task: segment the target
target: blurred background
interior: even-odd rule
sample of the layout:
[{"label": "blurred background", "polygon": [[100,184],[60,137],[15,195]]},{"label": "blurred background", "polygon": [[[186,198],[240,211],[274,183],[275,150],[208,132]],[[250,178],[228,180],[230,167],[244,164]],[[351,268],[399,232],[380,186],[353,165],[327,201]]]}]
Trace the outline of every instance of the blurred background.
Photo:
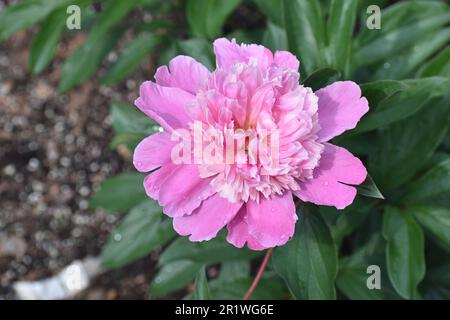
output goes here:
[{"label": "blurred background", "polygon": [[[303,80],[318,69],[329,68],[309,80],[317,85],[341,78],[364,82],[385,79],[399,80],[417,77],[440,77],[425,85],[441,90],[437,95],[448,93],[448,81],[441,86],[450,73],[449,54],[449,11],[445,1],[355,1],[338,15],[351,24],[338,32],[348,34],[349,45],[334,52],[323,51],[316,55],[301,51],[308,46],[291,39],[305,35],[283,27],[282,1],[272,0],[183,1],[141,0],[122,1],[58,0],[0,0],[0,299],[17,299],[12,285],[17,281],[34,281],[54,276],[76,260],[99,256],[107,241],[120,241],[112,230],[123,217],[110,212],[126,212],[137,203],[120,204],[120,192],[92,197],[106,179],[125,172],[134,172],[130,161],[133,148],[142,137],[158,130],[154,123],[137,115],[131,106],[142,82],[153,78],[156,67],[166,63],[177,54],[192,55],[211,69],[214,65],[211,41],[221,35],[249,43],[262,43],[271,49],[292,49],[301,59]],[[118,262],[109,258],[109,268],[101,270],[87,289],[75,294],[75,299],[149,299],[148,288],[158,271],[158,262],[164,241],[147,250],[139,248]],[[151,298],[180,298],[192,290],[192,278],[189,270],[189,276],[178,284],[170,283]],[[342,140],[341,144],[365,156],[375,137],[370,125],[364,129],[362,139]],[[365,26],[368,6],[373,4],[387,10],[387,21],[382,20],[382,29],[371,32]],[[449,137],[436,142],[442,152],[433,161],[448,160]],[[66,23],[69,17],[77,24],[77,10],[68,12],[68,6],[75,5],[80,9],[80,29],[69,30]],[[351,239],[344,241],[344,254],[352,253],[359,244]],[[342,237],[352,235],[361,222],[352,220]],[[208,276],[213,279],[218,273],[217,260],[208,267]],[[315,20],[313,10],[298,16],[298,21]],[[326,16],[332,10],[328,1],[317,1]],[[375,174],[379,177],[389,176],[396,168],[390,167],[393,171]],[[414,92],[411,99],[423,98],[423,93]],[[351,298],[344,285],[340,292]],[[413,167],[420,174],[426,169]]]}]

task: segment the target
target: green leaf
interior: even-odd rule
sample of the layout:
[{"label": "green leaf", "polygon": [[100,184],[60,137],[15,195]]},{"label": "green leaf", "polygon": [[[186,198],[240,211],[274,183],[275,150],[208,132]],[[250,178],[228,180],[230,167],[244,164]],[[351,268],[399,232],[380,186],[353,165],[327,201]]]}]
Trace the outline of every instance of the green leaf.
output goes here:
[{"label": "green leaf", "polygon": [[383,237],[387,240],[386,255],[389,279],[397,292],[404,298],[409,299],[414,299],[418,298],[417,286],[425,276],[424,240],[423,231],[410,214],[397,208],[391,207],[387,207],[384,214],[383,225]]},{"label": "green leaf", "polygon": [[225,1],[217,0],[188,0],[186,6],[186,17],[192,34],[196,37],[202,37],[210,39],[214,39],[220,35],[222,27],[228,16],[240,5],[241,0],[229,0]]},{"label": "green leaf", "polygon": [[143,183],[144,175],[137,173],[126,173],[109,178],[102,183],[98,191],[91,197],[90,206],[93,208],[101,207],[113,212],[122,212],[127,211],[147,198],[144,190]]},{"label": "green leaf", "polygon": [[407,118],[420,110],[425,105],[429,98],[430,94],[427,87],[425,86],[421,88],[416,87],[398,91],[383,100],[377,105],[369,105],[370,107],[369,113],[362,118],[356,129],[351,132],[351,134],[358,134],[379,128],[383,126],[386,126],[394,122]]},{"label": "green leaf", "polygon": [[442,242],[448,248],[450,248],[450,209],[446,208],[432,207],[417,206],[415,207],[410,207],[408,210],[412,212],[414,216],[422,226]]},{"label": "green leaf", "polygon": [[206,273],[205,268],[203,265],[198,272],[195,280],[194,299],[197,300],[210,300],[211,298],[210,289],[209,291],[208,281],[206,277]]},{"label": "green leaf", "polygon": [[355,267],[348,267],[340,265],[339,272],[336,281],[337,288],[348,298],[354,300],[383,300],[384,296],[383,291],[378,289],[368,289],[367,284],[367,279],[371,275],[367,273],[367,266],[362,265]]},{"label": "green leaf", "polygon": [[220,274],[219,275],[218,280],[223,280],[225,281],[233,278],[237,278],[248,277],[250,274],[250,265],[249,261],[245,260],[233,260],[231,261],[226,261],[221,264]]},{"label": "green leaf", "polygon": [[[209,284],[211,299],[216,300],[241,300],[251,285],[254,279],[250,277],[244,277],[240,276],[221,280],[218,279],[210,281]],[[266,271],[261,279],[252,295],[250,296],[250,300],[270,300],[287,298],[283,284],[279,279],[269,272]],[[192,299],[194,295],[189,295],[184,299]]]},{"label": "green leaf", "polygon": [[384,197],[376,185],[372,177],[368,174],[366,179],[362,184],[355,186],[357,190],[358,193],[367,197],[379,199],[384,199]]},{"label": "green leaf", "polygon": [[253,0],[258,6],[263,13],[268,17],[269,21],[274,23],[280,26],[283,25],[283,4],[281,1],[265,0]]},{"label": "green leaf", "polygon": [[144,58],[160,43],[160,38],[152,34],[146,33],[142,33],[130,43],[122,53],[116,62],[101,79],[101,83],[108,85],[124,79],[127,75],[136,70],[139,65]]},{"label": "green leaf", "polygon": [[102,252],[101,257],[103,266],[109,268],[119,268],[146,255],[169,240],[174,234],[170,221],[164,219],[159,205],[154,201],[149,199],[132,208],[130,212],[112,233]]},{"label": "green leaf", "polygon": [[334,283],[337,272],[337,249],[328,227],[321,215],[316,212],[304,212],[301,216],[300,220],[297,224],[298,228],[295,237],[284,246],[275,248],[273,254],[273,265],[275,270],[285,281],[294,297],[298,299],[336,299]]},{"label": "green leaf", "polygon": [[360,85],[362,93],[362,96],[366,97],[369,103],[370,109],[375,108],[384,100],[390,97],[396,93],[405,90],[410,87],[403,82],[395,80],[380,80],[376,81],[370,82]]},{"label": "green leaf", "polygon": [[356,64],[363,65],[371,64],[378,61],[382,61],[415,44],[417,39],[433,31],[446,24],[450,21],[450,13],[448,10],[439,14],[415,21],[407,25],[396,28],[389,32],[385,32],[373,41],[359,48],[355,54]]},{"label": "green leaf", "polygon": [[287,42],[286,31],[281,27],[269,21],[268,20],[266,29],[264,32],[262,44],[274,52],[278,50],[287,50],[288,48]]},{"label": "green leaf", "polygon": [[450,91],[450,77],[430,77],[428,78],[408,79],[401,81],[405,84],[408,85],[411,89],[415,88],[419,90],[427,89],[430,93],[431,97],[439,97],[448,94]]},{"label": "green leaf", "polygon": [[65,62],[62,71],[61,79],[59,85],[59,91],[64,92],[68,90],[87,79],[94,73],[107,54],[114,46],[122,34],[124,30],[117,26],[130,11],[140,3],[140,0],[131,0],[129,1],[115,1],[107,2],[105,9],[101,13],[97,21],[89,34],[87,39]]},{"label": "green leaf", "polygon": [[108,53],[116,44],[122,34],[123,30],[116,29],[108,32],[94,41],[89,39],[80,47],[65,61],[62,69],[62,73],[58,88],[59,92],[61,93],[65,92],[86,80],[95,73],[97,68]]},{"label": "green leaf", "polygon": [[450,108],[448,108],[450,96],[439,99],[431,99],[418,113],[411,117],[395,123],[390,126],[380,133],[377,143],[369,158],[369,170],[374,178],[384,191],[398,187],[413,177],[417,171],[423,167],[431,157],[434,151],[444,138],[449,121]]},{"label": "green leaf", "polygon": [[34,74],[40,73],[52,60],[56,51],[59,39],[64,29],[66,21],[66,11],[64,7],[64,10],[56,10],[44,21],[38,34],[34,37],[30,51],[29,63],[31,70]]},{"label": "green leaf", "polygon": [[450,190],[450,159],[447,159],[436,165],[416,180],[409,184],[404,191],[404,194],[400,201],[407,204],[418,204],[429,205],[444,206],[450,209],[450,200],[449,196]]},{"label": "green leaf", "polygon": [[329,46],[330,60],[332,66],[345,74],[349,74],[349,64],[351,56],[352,38],[356,17],[356,12],[358,1],[356,0],[349,0],[345,1],[339,0],[333,0],[331,3],[327,26]]},{"label": "green leaf", "polygon": [[450,46],[448,46],[443,50],[435,57],[422,66],[418,72],[417,77],[425,77],[440,76],[444,77],[450,74]]},{"label": "green leaf", "polygon": [[115,102],[111,106],[112,127],[116,133],[132,133],[141,136],[148,136],[160,131],[159,130],[160,126],[154,121],[145,115],[134,107]]},{"label": "green leaf", "polygon": [[74,0],[31,0],[27,1],[22,1],[16,4],[6,7],[0,14],[0,43],[10,36],[10,35],[19,30],[28,28],[47,17],[51,13],[55,10],[61,7],[66,7],[71,4],[76,3]]},{"label": "green leaf", "polygon": [[145,138],[144,136],[133,134],[135,133],[130,133],[124,132],[126,133],[120,133],[114,136],[112,140],[109,145],[110,149],[115,149],[119,146],[121,145],[125,145],[130,152],[132,152],[138,144],[141,141]]},{"label": "green leaf", "polygon": [[288,42],[290,51],[302,60],[301,67],[303,74],[309,75],[318,68],[324,66],[324,60],[322,54],[325,44],[325,27],[320,5],[317,0],[283,0],[284,14],[284,24],[287,34]]},{"label": "green leaf", "polygon": [[210,70],[214,69],[213,68],[214,56],[210,42],[204,39],[198,39],[195,38],[176,42],[178,48],[181,53],[191,56],[201,63]]},{"label": "green leaf", "polygon": [[383,68],[378,68],[373,77],[373,79],[401,79],[413,75],[416,70],[432,55],[450,41],[450,28],[443,28],[445,29],[430,33],[416,40],[413,48],[408,48],[403,51],[384,60]]},{"label": "green leaf", "polygon": [[164,251],[159,260],[159,264],[164,265],[179,260],[188,259],[200,263],[216,263],[231,260],[250,259],[261,255],[261,252],[252,251],[247,249],[239,249],[234,247],[228,243],[222,233],[215,238],[209,241],[203,242],[190,242],[187,237],[180,238],[175,241]]},{"label": "green leaf", "polygon": [[323,68],[313,72],[313,73],[306,78],[303,84],[304,86],[312,88],[313,92],[321,88],[323,88],[332,83],[340,79],[341,75],[342,74],[338,71],[334,69],[330,68]]},{"label": "green leaf", "polygon": [[185,286],[193,281],[201,265],[201,264],[196,263],[189,260],[178,260],[163,266],[156,275],[150,285],[149,292],[150,296],[162,296],[184,288]]}]

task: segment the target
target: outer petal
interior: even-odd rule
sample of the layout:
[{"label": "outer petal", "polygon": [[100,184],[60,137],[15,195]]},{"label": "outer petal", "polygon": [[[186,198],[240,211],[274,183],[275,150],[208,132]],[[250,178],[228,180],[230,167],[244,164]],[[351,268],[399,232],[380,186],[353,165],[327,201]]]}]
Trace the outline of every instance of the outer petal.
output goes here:
[{"label": "outer petal", "polygon": [[186,127],[191,120],[186,111],[186,106],[194,97],[193,95],[181,89],[177,88],[161,86],[150,81],[146,81],[141,85],[139,98],[135,100],[135,105],[144,113],[155,120],[164,128],[170,132],[174,129]]},{"label": "outer petal", "polygon": [[136,169],[141,172],[147,172],[152,170],[164,164],[171,162],[171,150],[175,143],[170,140],[170,135],[165,132],[152,135],[142,140],[137,146],[134,151],[133,162]]},{"label": "outer petal", "polygon": [[203,200],[204,200],[216,193],[210,184],[211,178],[201,178],[199,174],[198,165],[182,165],[177,168],[163,183],[159,192],[158,200],[165,214],[172,217],[186,215],[190,214],[195,209],[199,207]]},{"label": "outer petal", "polygon": [[161,187],[164,182],[179,166],[171,164],[166,164],[159,169],[153,172],[146,176],[144,180],[144,187],[147,195],[153,199],[158,201],[159,196],[159,192]]},{"label": "outer petal", "polygon": [[229,68],[237,62],[247,63],[252,58],[257,62],[258,66],[261,70],[265,70],[273,63],[273,55],[271,51],[263,46],[254,44],[245,45],[247,44],[238,45],[235,39],[229,40],[225,38],[221,38],[214,41],[214,52],[216,56],[216,63],[218,68]]},{"label": "outer petal", "polygon": [[301,200],[311,202],[320,205],[334,206],[340,210],[351,204],[355,197],[357,192],[355,188],[345,184],[359,185],[364,181],[367,175],[367,171],[361,161],[345,149],[331,144],[325,143],[325,148],[321,156],[319,166],[314,170],[313,179],[303,182],[299,182],[300,190],[294,191],[295,195],[299,197]]},{"label": "outer petal", "polygon": [[369,110],[367,98],[361,97],[361,91],[359,86],[355,83],[351,81],[338,81],[330,85],[315,92],[319,99],[318,104],[319,122],[321,129],[318,134],[321,143],[328,141],[334,137],[339,135],[345,131],[354,128],[360,119]]},{"label": "outer petal", "polygon": [[249,234],[253,236],[260,244],[266,248],[278,246],[285,244],[294,233],[295,225],[297,218],[295,210],[295,206],[291,192],[286,192],[281,196],[275,196],[270,199],[261,198],[259,203],[251,200],[247,204],[247,221]]},{"label": "outer petal", "polygon": [[206,82],[209,74],[209,72],[207,68],[192,58],[187,56],[179,55],[170,61],[169,66],[170,70],[165,66],[159,67],[156,72],[155,77],[156,83],[163,86],[173,87],[177,87],[194,94],[198,91],[202,84]]},{"label": "outer petal", "polygon": [[300,63],[296,56],[291,53],[287,51],[276,51],[274,55],[274,63],[275,65],[285,67],[291,69],[295,71],[298,71]]},{"label": "outer petal", "polygon": [[233,219],[243,204],[243,202],[232,203],[227,200],[216,193],[215,195],[204,201],[198,209],[197,209],[190,215],[174,218],[173,223],[174,229],[182,236],[190,235],[189,240],[194,241],[200,241],[209,240],[215,237],[219,231]]},{"label": "outer petal", "polygon": [[248,233],[247,212],[246,205],[243,205],[236,216],[229,222],[227,226],[228,232],[227,237],[227,241],[238,248],[242,248],[246,242],[249,249],[256,250],[261,250],[265,249],[255,238]]}]

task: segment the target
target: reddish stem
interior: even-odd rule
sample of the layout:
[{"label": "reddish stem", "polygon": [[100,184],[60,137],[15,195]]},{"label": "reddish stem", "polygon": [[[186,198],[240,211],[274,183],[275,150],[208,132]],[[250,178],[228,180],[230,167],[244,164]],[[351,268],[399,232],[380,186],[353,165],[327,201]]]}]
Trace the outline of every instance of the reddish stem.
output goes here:
[{"label": "reddish stem", "polygon": [[246,293],[243,298],[243,300],[248,300],[256,288],[262,276],[272,253],[273,248],[271,248],[267,250],[267,251],[256,276],[250,287]]}]

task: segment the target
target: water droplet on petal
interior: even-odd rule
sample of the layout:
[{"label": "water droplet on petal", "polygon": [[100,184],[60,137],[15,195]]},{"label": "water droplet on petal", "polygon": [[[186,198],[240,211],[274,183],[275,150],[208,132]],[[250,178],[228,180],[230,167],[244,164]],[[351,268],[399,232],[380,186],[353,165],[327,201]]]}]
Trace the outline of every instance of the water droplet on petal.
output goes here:
[{"label": "water droplet on petal", "polygon": [[275,212],[275,208],[272,208],[271,211],[274,212]]},{"label": "water droplet on petal", "polygon": [[286,235],[284,234],[282,234],[280,238],[283,239],[285,239]]}]

